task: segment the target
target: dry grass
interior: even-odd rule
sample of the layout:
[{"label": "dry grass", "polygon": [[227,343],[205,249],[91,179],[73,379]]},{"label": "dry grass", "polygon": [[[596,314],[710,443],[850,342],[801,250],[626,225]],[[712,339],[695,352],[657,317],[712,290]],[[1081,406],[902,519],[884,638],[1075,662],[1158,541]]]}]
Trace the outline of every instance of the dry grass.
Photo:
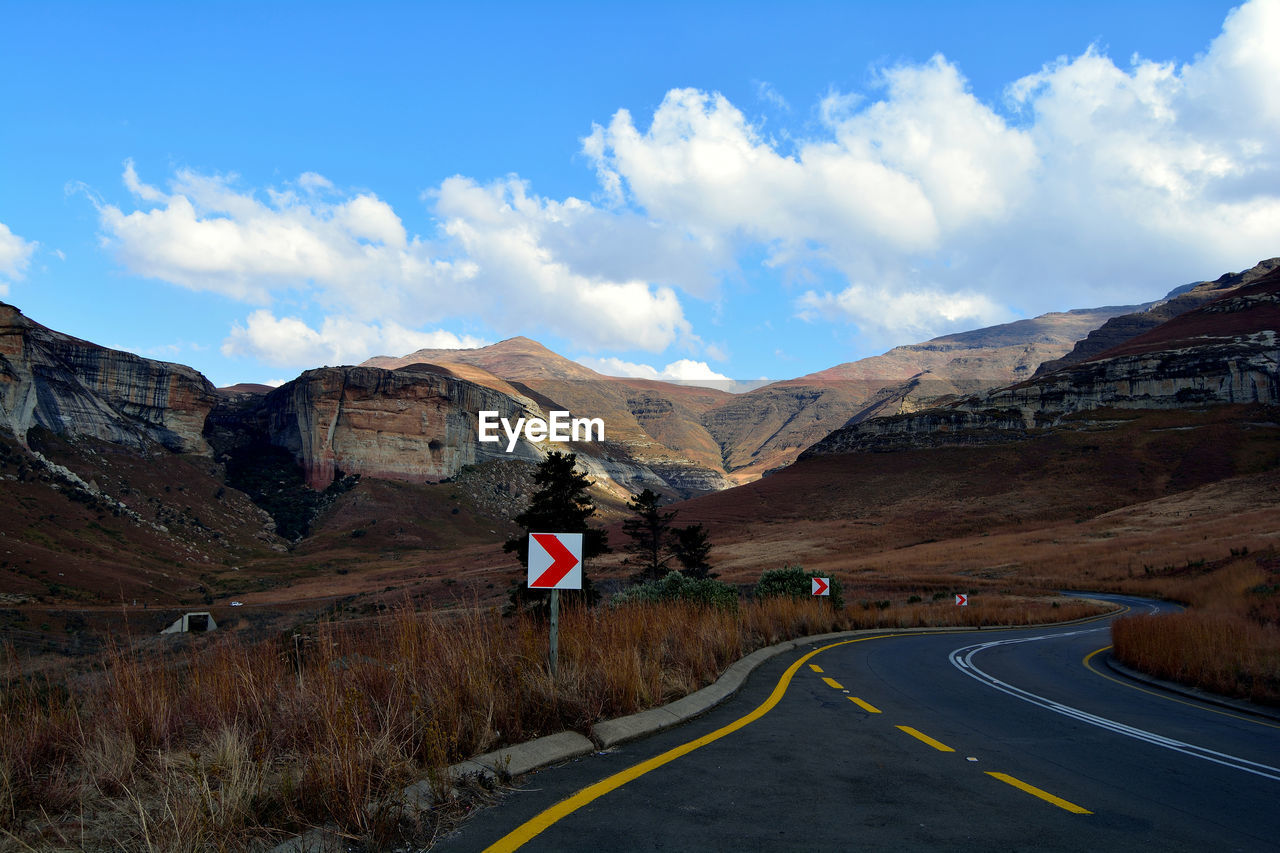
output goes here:
[{"label": "dry grass", "polygon": [[383,845],[414,830],[396,806],[395,794],[411,781],[494,747],[568,729],[586,731],[592,723],[666,702],[706,685],[743,654],[786,638],[847,628],[1047,621],[1097,613],[1096,605],[1021,598],[961,609],[944,600],[882,607],[870,602],[834,612],[825,601],[777,599],[744,603],[736,612],[672,604],[587,609],[570,607],[562,614],[560,679],[553,683],[546,666],[547,626],[530,618],[507,619],[480,608],[449,614],[418,613],[406,605],[378,622],[318,624],[305,635],[249,645],[230,635],[200,637],[177,656],[113,647],[98,672],[69,689],[20,672],[12,654],[0,714],[0,827],[16,849],[247,850],[312,825],[336,825],[352,837]]},{"label": "dry grass", "polygon": [[1114,653],[1122,662],[1153,675],[1218,693],[1280,706],[1280,560],[1273,551],[1252,556],[1239,553],[1218,562],[1192,561],[1180,567],[1149,568],[1143,576],[1119,584],[1127,591],[1149,594],[1153,591],[1192,606],[1183,613],[1135,616],[1116,621],[1112,630]]}]

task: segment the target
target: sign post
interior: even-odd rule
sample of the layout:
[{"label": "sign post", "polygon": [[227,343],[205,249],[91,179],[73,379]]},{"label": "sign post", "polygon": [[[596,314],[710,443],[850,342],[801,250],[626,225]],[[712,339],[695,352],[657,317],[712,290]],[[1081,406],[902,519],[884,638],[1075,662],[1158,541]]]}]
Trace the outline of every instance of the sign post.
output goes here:
[{"label": "sign post", "polygon": [[529,589],[549,589],[551,593],[550,605],[551,611],[549,653],[549,666],[553,681],[558,675],[559,589],[582,589],[582,571],[581,564],[583,535],[579,533],[531,533],[529,541],[528,584]]}]

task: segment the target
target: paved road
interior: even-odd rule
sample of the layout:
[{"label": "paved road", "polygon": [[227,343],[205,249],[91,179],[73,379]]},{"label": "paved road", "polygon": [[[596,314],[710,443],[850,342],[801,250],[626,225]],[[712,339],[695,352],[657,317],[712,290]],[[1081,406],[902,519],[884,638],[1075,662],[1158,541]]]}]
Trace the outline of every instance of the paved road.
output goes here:
[{"label": "paved road", "polygon": [[[526,851],[679,850],[1136,850],[1280,850],[1280,723],[1187,700],[1118,678],[1102,663],[1109,640],[1105,621],[1072,627],[923,635],[893,635],[779,655],[755,671],[739,695],[692,723],[622,747],[526,777],[515,791],[436,846],[443,852],[517,848],[503,837],[532,823],[537,832],[518,849]],[[593,784],[608,791],[561,816],[544,811]],[[654,767],[625,781],[599,782],[648,760]],[[1137,609],[1149,609],[1151,603],[1114,597]],[[683,746],[679,757],[662,757]]]}]

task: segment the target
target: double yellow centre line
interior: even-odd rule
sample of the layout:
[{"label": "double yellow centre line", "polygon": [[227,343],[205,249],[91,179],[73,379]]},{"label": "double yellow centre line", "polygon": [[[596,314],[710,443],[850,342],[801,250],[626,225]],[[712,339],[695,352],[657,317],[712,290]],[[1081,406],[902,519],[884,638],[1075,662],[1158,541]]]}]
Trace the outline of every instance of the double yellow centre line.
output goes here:
[{"label": "double yellow centre line", "polygon": [[788,668],[767,699],[751,712],[721,728],[619,772],[581,790],[544,811],[486,848],[486,853],[505,853],[516,850],[558,821],[602,796],[672,761],[737,731],[761,718],[775,707],[785,694],[794,675],[808,661],[819,653],[838,646],[895,636],[908,636],[903,634],[886,634],[856,638],[835,643],[816,649],[801,657]]}]

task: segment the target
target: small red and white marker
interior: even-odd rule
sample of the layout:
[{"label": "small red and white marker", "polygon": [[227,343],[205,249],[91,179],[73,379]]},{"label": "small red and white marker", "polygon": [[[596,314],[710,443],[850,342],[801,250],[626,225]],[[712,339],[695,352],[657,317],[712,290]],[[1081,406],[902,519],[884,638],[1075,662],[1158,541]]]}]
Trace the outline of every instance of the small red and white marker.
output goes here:
[{"label": "small red and white marker", "polygon": [[830,596],[830,578],[818,578],[816,577],[812,579],[812,595],[817,596]]},{"label": "small red and white marker", "polygon": [[529,542],[528,583],[529,589],[582,589],[582,571],[581,564],[583,533],[531,533]]},{"label": "small red and white marker", "polygon": [[967,594],[955,594],[955,604],[958,606],[968,606],[968,598]]}]

